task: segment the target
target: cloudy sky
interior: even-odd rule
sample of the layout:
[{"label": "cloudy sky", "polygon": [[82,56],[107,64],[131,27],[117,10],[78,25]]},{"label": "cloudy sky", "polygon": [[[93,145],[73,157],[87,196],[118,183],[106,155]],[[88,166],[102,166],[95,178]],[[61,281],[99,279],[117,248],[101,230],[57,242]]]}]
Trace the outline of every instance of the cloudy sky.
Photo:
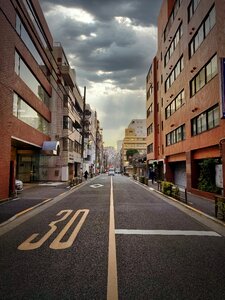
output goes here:
[{"label": "cloudy sky", "polygon": [[145,118],[145,79],[152,60],[156,53],[157,39],[157,17],[163,0],[48,0],[39,0],[55,42],[61,42],[70,64],[76,71],[78,85],[83,95],[83,87],[87,86],[87,101],[97,112],[103,132],[104,146],[116,146],[116,141],[124,138],[124,130],[129,124],[132,119]]}]

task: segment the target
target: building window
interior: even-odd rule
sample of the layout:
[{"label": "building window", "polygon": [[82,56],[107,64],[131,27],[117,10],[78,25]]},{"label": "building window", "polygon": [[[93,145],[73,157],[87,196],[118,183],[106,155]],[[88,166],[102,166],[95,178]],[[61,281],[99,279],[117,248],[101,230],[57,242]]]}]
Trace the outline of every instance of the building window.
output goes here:
[{"label": "building window", "polygon": [[32,91],[36,96],[48,106],[49,104],[49,97],[47,93],[40,83],[33,74],[27,66],[24,61],[21,57],[17,51],[15,51],[15,71],[16,73]]},{"label": "building window", "polygon": [[49,123],[36,111],[23,100],[18,94],[14,93],[13,104],[13,115],[23,122],[36,129],[45,134],[48,134],[49,128]]},{"label": "building window", "polygon": [[16,19],[16,28],[17,32],[21,38],[25,45],[26,45],[30,52],[33,56],[37,63],[41,66],[41,70],[43,71],[43,69],[44,65],[46,69],[46,67],[40,55],[33,42],[28,33],[19,16],[17,14]]},{"label": "building window", "polygon": [[149,127],[147,129],[147,135],[149,136],[153,131],[153,123],[151,123]]},{"label": "building window", "polygon": [[171,43],[164,57],[164,67],[166,66],[170,59],[179,42],[179,40],[180,40],[183,33],[183,30],[182,23],[181,23]]},{"label": "building window", "polygon": [[194,136],[211,129],[216,127],[219,126],[219,106],[217,105],[202,113],[196,117],[191,120],[191,130],[192,136]]},{"label": "building window", "polygon": [[179,142],[185,140],[185,126],[183,123],[183,125],[177,128],[166,135],[166,146],[168,146]]},{"label": "building window", "polygon": [[175,2],[173,8],[173,9],[170,15],[167,23],[163,34],[164,36],[164,43],[167,37],[174,20],[176,16],[179,9],[180,5],[182,1],[183,0],[175,0]]},{"label": "building window", "polygon": [[63,151],[68,151],[68,138],[65,138],[64,136],[63,141]]},{"label": "building window", "polygon": [[177,78],[183,69],[184,67],[183,56],[181,56],[181,57],[175,66],[170,74],[167,78],[165,82],[165,92],[167,92],[167,91],[173,83]]},{"label": "building window", "polygon": [[148,154],[153,152],[153,143],[151,143],[151,144],[147,146],[147,152]]},{"label": "building window", "polygon": [[200,1],[201,0],[192,0],[189,5],[188,8],[188,23],[194,14],[195,10],[196,10],[198,5]]},{"label": "building window", "polygon": [[193,96],[203,87],[217,74],[217,55],[214,55],[210,61],[201,69],[198,73],[190,82],[190,94],[191,98]]},{"label": "building window", "polygon": [[153,91],[153,87],[151,83],[150,86],[147,92],[147,101],[151,95]]},{"label": "building window", "polygon": [[182,106],[184,105],[184,90],[182,90],[176,97],[165,109],[165,116],[167,120],[175,111],[176,111]]},{"label": "building window", "polygon": [[151,104],[147,110],[147,119],[149,117],[153,110],[153,104]]},{"label": "building window", "polygon": [[68,129],[72,131],[73,129],[73,123],[71,119],[69,119],[71,118],[67,116],[63,116],[63,129]]},{"label": "building window", "polygon": [[43,30],[40,21],[39,23],[39,19],[34,11],[30,0],[23,0],[23,2],[26,8],[32,22],[34,26],[37,31],[40,38],[43,44],[45,49],[49,48],[50,50],[50,47],[47,47],[47,40],[45,36],[45,34]]},{"label": "building window", "polygon": [[215,6],[213,6],[213,7],[207,15],[206,17],[198,29],[196,33],[189,44],[189,57],[191,58],[200,46],[203,41],[207,36],[210,31],[214,26],[216,22],[215,17]]}]

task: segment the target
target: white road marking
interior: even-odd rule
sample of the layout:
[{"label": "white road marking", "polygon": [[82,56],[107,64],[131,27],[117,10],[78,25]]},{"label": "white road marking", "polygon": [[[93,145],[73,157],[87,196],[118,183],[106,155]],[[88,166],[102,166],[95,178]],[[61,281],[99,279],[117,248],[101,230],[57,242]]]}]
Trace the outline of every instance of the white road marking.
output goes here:
[{"label": "white road marking", "polygon": [[115,232],[116,234],[131,235],[171,235],[176,236],[174,235],[191,236],[209,236],[220,237],[222,236],[213,231],[202,231],[184,230],[142,230],[124,229],[116,229]]},{"label": "white road marking", "polygon": [[92,188],[98,188],[104,186],[100,184],[94,184],[89,186]]}]

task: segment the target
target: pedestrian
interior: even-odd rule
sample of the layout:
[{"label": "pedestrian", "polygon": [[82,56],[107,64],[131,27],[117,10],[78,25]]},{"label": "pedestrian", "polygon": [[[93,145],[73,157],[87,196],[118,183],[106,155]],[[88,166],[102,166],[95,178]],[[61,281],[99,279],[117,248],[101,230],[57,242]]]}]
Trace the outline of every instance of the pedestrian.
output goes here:
[{"label": "pedestrian", "polygon": [[152,184],[154,184],[155,174],[154,170],[151,168],[150,171],[150,179],[152,180]]},{"label": "pedestrian", "polygon": [[152,184],[154,184],[155,176],[155,171],[153,169],[152,174]]},{"label": "pedestrian", "polygon": [[84,173],[84,177],[86,181],[87,180],[88,174],[87,169]]}]

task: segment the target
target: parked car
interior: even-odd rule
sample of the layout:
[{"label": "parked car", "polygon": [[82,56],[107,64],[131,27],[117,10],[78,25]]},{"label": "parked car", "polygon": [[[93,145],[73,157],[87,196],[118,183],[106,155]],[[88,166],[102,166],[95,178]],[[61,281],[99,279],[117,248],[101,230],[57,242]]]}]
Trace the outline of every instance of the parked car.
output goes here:
[{"label": "parked car", "polygon": [[17,179],[15,181],[15,188],[17,192],[18,190],[18,192],[23,190],[23,182],[21,180]]},{"label": "parked car", "polygon": [[114,168],[113,170],[111,167],[108,171],[108,176],[114,176],[115,174]]}]

